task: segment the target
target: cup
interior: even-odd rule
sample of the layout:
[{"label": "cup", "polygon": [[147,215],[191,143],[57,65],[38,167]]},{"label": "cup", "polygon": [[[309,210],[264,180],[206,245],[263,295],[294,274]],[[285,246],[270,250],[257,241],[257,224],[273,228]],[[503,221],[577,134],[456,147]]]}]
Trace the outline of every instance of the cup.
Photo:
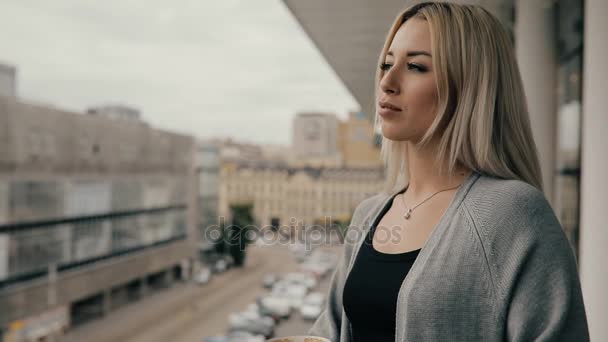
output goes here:
[{"label": "cup", "polygon": [[294,336],[276,337],[268,340],[265,342],[331,342],[329,339],[322,337],[308,335],[306,336],[303,335],[299,336]]}]

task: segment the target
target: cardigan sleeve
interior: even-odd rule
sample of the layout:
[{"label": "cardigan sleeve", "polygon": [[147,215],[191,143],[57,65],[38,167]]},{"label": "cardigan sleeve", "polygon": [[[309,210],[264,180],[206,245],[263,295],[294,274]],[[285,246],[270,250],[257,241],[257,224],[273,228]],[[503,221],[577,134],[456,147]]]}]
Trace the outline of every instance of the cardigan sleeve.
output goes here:
[{"label": "cardigan sleeve", "polygon": [[553,241],[545,241],[531,247],[527,256],[515,281],[508,305],[506,325],[507,341],[589,341],[586,317],[582,295],[575,262],[568,246],[561,242]]},{"label": "cardigan sleeve", "polygon": [[496,234],[489,245],[495,277],[495,285],[501,297],[503,322],[505,327],[505,337],[507,341],[589,341],[589,336],[585,310],[575,257],[561,226],[543,193],[533,187],[522,187],[503,216],[494,221]]},{"label": "cardigan sleeve", "polygon": [[328,291],[324,309],[308,332],[309,335],[324,337],[332,341],[339,341],[340,337],[342,313],[342,300],[341,295],[338,295],[339,287],[343,287],[344,281],[344,274],[346,271],[346,265],[343,254],[336,268],[332,275],[329,291]]}]

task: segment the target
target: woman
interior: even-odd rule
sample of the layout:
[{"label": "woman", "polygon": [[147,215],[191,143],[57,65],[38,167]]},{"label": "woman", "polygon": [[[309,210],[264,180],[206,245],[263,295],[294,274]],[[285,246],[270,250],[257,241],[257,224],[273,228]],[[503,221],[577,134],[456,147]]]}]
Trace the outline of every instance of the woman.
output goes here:
[{"label": "woman", "polygon": [[411,7],[398,16],[389,33],[380,57],[376,83],[378,105],[376,118],[383,134],[382,153],[387,169],[387,186],[384,192],[363,201],[354,212],[345,242],[342,258],[333,276],[326,308],[309,332],[313,335],[323,336],[335,341],[585,341],[589,339],[585,311],[574,256],[560,225],[542,192],[541,174],[531,131],[522,85],[509,36],[497,19],[481,7],[428,1]]}]

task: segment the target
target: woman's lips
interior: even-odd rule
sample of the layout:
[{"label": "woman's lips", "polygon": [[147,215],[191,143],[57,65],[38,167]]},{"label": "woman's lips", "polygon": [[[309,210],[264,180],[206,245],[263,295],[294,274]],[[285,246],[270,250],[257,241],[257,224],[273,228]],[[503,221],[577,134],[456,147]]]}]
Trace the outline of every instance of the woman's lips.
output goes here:
[{"label": "woman's lips", "polygon": [[389,102],[381,101],[379,101],[378,106],[379,104],[379,109],[378,114],[383,117],[387,117],[389,116],[396,115],[397,113],[403,111],[398,107],[394,105]]},{"label": "woman's lips", "polygon": [[397,110],[387,107],[381,107],[378,112],[378,114],[382,117],[388,117],[398,115],[399,112],[401,112],[401,110]]}]

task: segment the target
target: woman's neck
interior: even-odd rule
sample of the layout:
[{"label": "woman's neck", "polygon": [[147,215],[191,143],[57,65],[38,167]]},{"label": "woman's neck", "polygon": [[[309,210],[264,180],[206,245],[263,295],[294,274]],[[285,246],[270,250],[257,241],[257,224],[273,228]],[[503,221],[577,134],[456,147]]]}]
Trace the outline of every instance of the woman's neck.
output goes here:
[{"label": "woman's neck", "polygon": [[458,165],[452,173],[448,173],[447,161],[443,166],[441,172],[436,162],[436,145],[429,145],[417,151],[412,143],[408,143],[408,163],[409,183],[407,192],[411,198],[418,198],[426,196],[434,192],[451,188],[456,187],[462,183],[470,174],[470,170]]}]

